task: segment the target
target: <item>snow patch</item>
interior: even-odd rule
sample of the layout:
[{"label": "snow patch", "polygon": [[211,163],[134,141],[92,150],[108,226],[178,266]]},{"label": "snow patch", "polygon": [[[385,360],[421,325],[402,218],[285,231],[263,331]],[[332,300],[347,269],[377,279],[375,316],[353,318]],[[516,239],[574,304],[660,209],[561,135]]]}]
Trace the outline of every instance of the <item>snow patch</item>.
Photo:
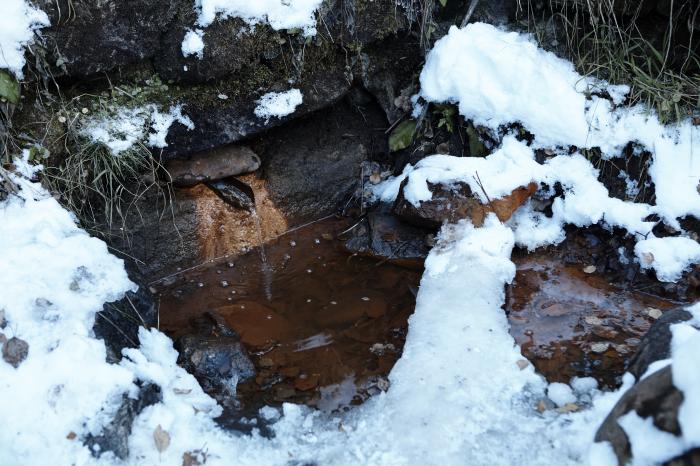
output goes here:
[{"label": "snow patch", "polygon": [[100,143],[107,147],[113,155],[117,156],[133,147],[136,143],[141,142],[151,147],[162,148],[167,146],[166,137],[170,127],[176,121],[185,126],[190,130],[194,129],[194,125],[190,118],[182,114],[182,109],[179,105],[171,107],[167,113],[161,112],[155,104],[150,104],[145,106],[133,108],[121,108],[112,115],[104,115],[87,118],[80,128],[80,133],[94,143]]},{"label": "snow patch", "polygon": [[195,0],[195,10],[199,13],[197,22],[200,26],[205,27],[213,23],[217,16],[222,19],[233,17],[238,17],[251,25],[266,23],[276,30],[301,28],[306,36],[315,35],[316,27],[315,11],[319,8],[323,0],[199,0]]},{"label": "snow patch", "polygon": [[0,68],[8,69],[18,80],[24,76],[22,70],[25,64],[24,48],[34,40],[34,31],[50,25],[48,17],[42,10],[32,6],[24,0],[3,0],[2,9],[0,16]]},{"label": "snow patch", "polygon": [[292,114],[298,106],[302,104],[303,98],[301,91],[298,89],[291,89],[287,91],[278,93],[272,92],[266,94],[262,96],[254,110],[254,114],[260,118],[264,118],[267,122],[270,118],[275,117],[280,118]]},{"label": "snow patch", "polygon": [[199,59],[203,58],[204,43],[203,38],[204,32],[200,28],[195,30],[188,30],[185,35],[184,39],[181,46],[182,52],[185,57],[192,55],[196,55]]}]

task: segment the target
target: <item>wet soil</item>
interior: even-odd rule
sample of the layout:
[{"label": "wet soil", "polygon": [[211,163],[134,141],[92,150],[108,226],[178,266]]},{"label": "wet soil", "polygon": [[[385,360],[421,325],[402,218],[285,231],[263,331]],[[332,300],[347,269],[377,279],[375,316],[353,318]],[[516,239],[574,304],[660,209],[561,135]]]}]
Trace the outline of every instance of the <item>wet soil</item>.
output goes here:
[{"label": "wet soil", "polygon": [[338,410],[363,401],[373,394],[388,388],[387,375],[401,354],[407,329],[407,320],[414,309],[416,292],[421,272],[363,257],[347,254],[336,237],[351,224],[349,220],[333,218],[290,232],[264,245],[264,263],[258,247],[237,258],[219,260],[169,278],[161,285],[160,323],[163,330],[175,338],[191,332],[193,320],[208,310],[216,311],[239,334],[256,367],[257,377],[238,385],[237,395],[244,408],[254,409],[283,402],[304,403],[328,411]]},{"label": "wet soil", "polygon": [[517,267],[515,282],[508,288],[506,304],[512,335],[522,348],[522,352],[550,382],[568,382],[574,376],[593,376],[602,386],[617,387],[629,361],[652,322],[665,310],[675,307],[677,303],[637,291],[631,291],[608,282],[604,276],[586,264],[568,264],[561,260],[557,251],[547,250],[531,254],[515,252],[513,259]]}]

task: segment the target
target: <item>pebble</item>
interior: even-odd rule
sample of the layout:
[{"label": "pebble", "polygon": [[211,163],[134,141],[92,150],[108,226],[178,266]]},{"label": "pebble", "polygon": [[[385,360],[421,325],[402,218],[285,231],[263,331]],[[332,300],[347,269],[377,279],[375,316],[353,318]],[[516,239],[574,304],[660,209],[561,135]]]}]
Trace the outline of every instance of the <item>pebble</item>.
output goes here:
[{"label": "pebble", "polygon": [[526,369],[529,365],[529,362],[525,359],[521,359],[516,362],[516,363],[519,369],[522,370]]},{"label": "pebble", "polygon": [[647,312],[648,316],[655,320],[659,319],[663,314],[662,311],[656,308],[647,308]]},{"label": "pebble", "polygon": [[591,274],[596,272],[596,266],[594,265],[590,265],[583,268],[583,272],[587,274]]},{"label": "pebble", "polygon": [[2,348],[2,356],[4,361],[16,368],[25,360],[28,355],[28,350],[29,346],[27,342],[16,337],[13,337],[5,342]]},{"label": "pebble", "polygon": [[595,353],[603,353],[609,349],[610,345],[609,343],[605,342],[598,342],[591,345],[591,351]]},{"label": "pebble", "polygon": [[221,282],[221,286],[225,288],[229,286],[229,282],[225,280],[222,280]]},{"label": "pebble", "polygon": [[587,324],[595,326],[601,325],[603,324],[603,320],[598,317],[594,316],[587,316],[583,319]]}]

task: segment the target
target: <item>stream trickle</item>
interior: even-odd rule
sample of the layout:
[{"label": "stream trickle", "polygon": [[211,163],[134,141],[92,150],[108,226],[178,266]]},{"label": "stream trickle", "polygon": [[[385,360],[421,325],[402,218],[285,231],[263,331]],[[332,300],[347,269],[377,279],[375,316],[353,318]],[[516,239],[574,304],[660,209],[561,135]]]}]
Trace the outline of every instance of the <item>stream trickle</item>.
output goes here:
[{"label": "stream trickle", "polygon": [[272,301],[272,292],[273,270],[268,262],[265,250],[265,246],[262,234],[261,221],[258,215],[255,207],[252,207],[251,214],[255,222],[257,238],[257,245],[260,257],[261,265],[261,270],[263,277],[263,287],[265,296],[268,301]]}]

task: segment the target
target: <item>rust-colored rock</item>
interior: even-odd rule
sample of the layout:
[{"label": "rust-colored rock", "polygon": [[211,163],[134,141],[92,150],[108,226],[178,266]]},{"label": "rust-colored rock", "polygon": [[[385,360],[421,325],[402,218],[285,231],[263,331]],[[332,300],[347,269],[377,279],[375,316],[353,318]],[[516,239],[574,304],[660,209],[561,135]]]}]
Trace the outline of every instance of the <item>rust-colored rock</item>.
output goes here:
[{"label": "rust-colored rock", "polygon": [[185,159],[174,159],[168,162],[165,167],[175,186],[184,187],[194,186],[199,183],[214,181],[233,176],[249,173],[257,170],[261,163],[260,159],[250,148],[243,146],[229,145],[207,151],[196,153]]},{"label": "rust-colored rock", "polygon": [[410,223],[431,228],[438,228],[445,222],[452,223],[469,218],[476,227],[483,225],[484,219],[489,213],[494,212],[501,221],[507,221],[519,207],[527,201],[536,191],[538,186],[534,183],[513,190],[511,194],[498,199],[492,199],[484,204],[479,197],[473,192],[468,184],[461,182],[451,186],[427,183],[433,195],[431,200],[422,202],[418,208],[406,199],[403,191],[408,180],[404,180],[398,196],[393,207],[394,213]]}]

